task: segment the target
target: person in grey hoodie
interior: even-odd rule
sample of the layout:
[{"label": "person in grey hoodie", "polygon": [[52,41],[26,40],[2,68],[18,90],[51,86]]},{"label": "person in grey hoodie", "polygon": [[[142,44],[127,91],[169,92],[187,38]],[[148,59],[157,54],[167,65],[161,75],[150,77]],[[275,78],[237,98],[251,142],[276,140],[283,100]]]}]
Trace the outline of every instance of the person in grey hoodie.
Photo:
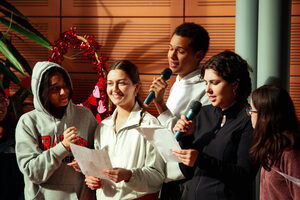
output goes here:
[{"label": "person in grey hoodie", "polygon": [[46,62],[39,62],[34,66],[31,81],[31,86],[33,94],[33,101],[35,109],[22,115],[18,122],[16,129],[16,153],[18,165],[24,176],[25,187],[24,191],[26,200],[31,199],[36,199],[75,200],[85,193],[84,175],[75,171],[72,166],[68,166],[74,158],[70,150],[70,143],[88,147],[93,147],[94,133],[98,123],[90,110],[84,107],[75,105],[71,100],[72,94],[72,85],[70,77],[67,71],[58,64],[44,61]]}]

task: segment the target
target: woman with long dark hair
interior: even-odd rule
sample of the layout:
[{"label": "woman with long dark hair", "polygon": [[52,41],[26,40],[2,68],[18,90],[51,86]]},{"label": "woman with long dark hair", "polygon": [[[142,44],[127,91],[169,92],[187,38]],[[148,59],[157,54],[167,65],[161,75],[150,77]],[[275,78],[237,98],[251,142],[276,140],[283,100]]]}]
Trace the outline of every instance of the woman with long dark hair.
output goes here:
[{"label": "woman with long dark hair", "polygon": [[110,68],[107,75],[107,92],[110,99],[117,107],[111,116],[101,121],[95,132],[95,141],[94,145],[95,149],[99,149],[106,148],[114,168],[102,170],[108,179],[101,179],[91,176],[86,176],[86,184],[92,189],[97,189],[97,199],[101,200],[104,199],[123,200],[127,199],[144,200],[155,200],[162,185],[165,175],[164,170],[165,164],[161,157],[155,149],[136,128],[140,126],[155,125],[160,125],[158,120],[147,112],[143,110],[143,107],[138,97],[139,90],[141,86],[138,69],[134,64],[126,60],[121,60],[113,63]]},{"label": "woman with long dark hair", "polygon": [[264,200],[275,199],[300,199],[300,186],[298,186],[290,179],[283,176],[287,175],[300,180],[300,141],[299,124],[297,120],[293,103],[288,93],[283,89],[279,87],[270,85],[265,85],[253,91],[251,102],[251,107],[247,111],[250,116],[254,130],[254,143],[250,150],[250,154],[254,161],[260,163],[262,167],[261,171],[260,188],[260,199]]}]

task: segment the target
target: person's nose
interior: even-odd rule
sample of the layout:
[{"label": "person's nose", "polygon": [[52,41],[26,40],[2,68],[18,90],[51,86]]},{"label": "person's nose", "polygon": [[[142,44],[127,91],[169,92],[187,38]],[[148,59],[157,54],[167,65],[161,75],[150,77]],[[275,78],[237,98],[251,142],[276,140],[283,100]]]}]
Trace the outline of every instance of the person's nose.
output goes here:
[{"label": "person's nose", "polygon": [[173,59],[171,60],[177,60],[177,51],[175,50],[169,50],[169,57]]},{"label": "person's nose", "polygon": [[212,85],[208,84],[206,86],[205,92],[211,94],[212,92],[211,86]]},{"label": "person's nose", "polygon": [[67,92],[65,90],[67,89],[62,87],[60,90],[60,95],[63,95]]},{"label": "person's nose", "polygon": [[116,82],[113,86],[113,91],[118,91],[119,88],[117,83]]}]

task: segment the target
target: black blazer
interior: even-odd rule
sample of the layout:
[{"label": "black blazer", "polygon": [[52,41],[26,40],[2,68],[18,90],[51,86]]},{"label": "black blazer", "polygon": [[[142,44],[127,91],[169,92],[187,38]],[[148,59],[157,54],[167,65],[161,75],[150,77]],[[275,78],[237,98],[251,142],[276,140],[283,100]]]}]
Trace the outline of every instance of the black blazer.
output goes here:
[{"label": "black blazer", "polygon": [[[219,108],[210,105],[204,106],[194,120],[195,126],[194,134],[183,138],[181,142],[181,146],[186,149],[191,148],[199,150],[199,154],[194,167],[188,167],[181,163],[180,168],[184,175],[190,180],[187,185],[188,200],[198,199],[196,200],[224,200],[251,199],[254,194],[253,190],[254,188],[252,184],[259,167],[260,166],[251,162],[249,156],[249,150],[253,141],[253,130],[250,117],[246,114],[246,109],[248,104],[245,100],[238,102],[234,102],[227,110],[223,111]],[[222,128],[220,127],[222,115],[226,115],[226,122]]]}]

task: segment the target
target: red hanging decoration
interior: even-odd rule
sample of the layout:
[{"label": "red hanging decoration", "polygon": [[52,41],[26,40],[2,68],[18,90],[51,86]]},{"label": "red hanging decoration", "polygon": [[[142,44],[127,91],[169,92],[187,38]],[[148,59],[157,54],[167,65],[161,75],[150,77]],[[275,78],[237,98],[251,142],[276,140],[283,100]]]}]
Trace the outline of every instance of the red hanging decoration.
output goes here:
[{"label": "red hanging decoration", "polygon": [[[106,80],[106,76],[105,65],[108,59],[97,54],[101,47],[94,38],[95,37],[86,35],[82,36],[77,35],[76,28],[72,27],[70,30],[60,34],[60,38],[52,44],[52,48],[49,56],[47,60],[56,63],[61,64],[64,59],[64,56],[67,52],[69,48],[78,49],[84,51],[83,56],[82,54],[81,59],[88,59],[95,67],[97,74],[98,81],[95,87],[93,92],[86,101],[80,104],[92,110],[96,116],[99,123],[107,117],[111,115],[112,111],[112,104],[108,98],[106,91],[106,87],[107,83]],[[98,109],[91,109],[96,107]]]}]

